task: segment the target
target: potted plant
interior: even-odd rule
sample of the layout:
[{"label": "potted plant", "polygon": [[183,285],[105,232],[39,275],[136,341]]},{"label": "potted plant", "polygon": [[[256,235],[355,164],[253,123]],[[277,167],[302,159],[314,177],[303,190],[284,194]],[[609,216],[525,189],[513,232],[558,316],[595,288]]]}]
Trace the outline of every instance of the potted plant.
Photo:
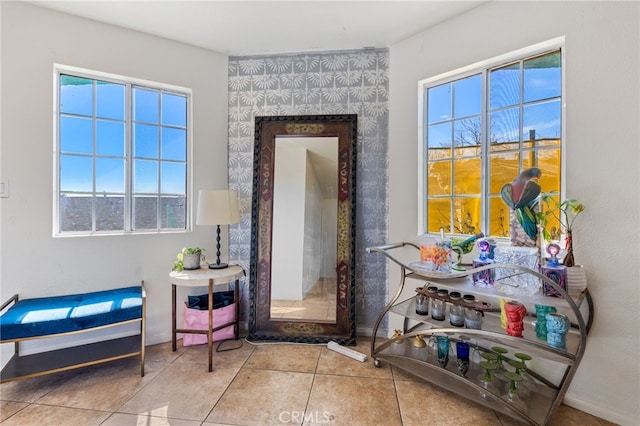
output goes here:
[{"label": "potted plant", "polygon": [[200,269],[200,262],[202,258],[202,252],[206,250],[199,248],[183,248],[177,255],[173,267],[174,271],[191,270]]},{"label": "potted plant", "polygon": [[575,219],[584,211],[585,206],[576,199],[567,199],[560,202],[557,197],[549,194],[541,194],[541,199],[544,204],[544,208],[537,214],[538,222],[542,230],[543,237],[546,241],[559,240],[561,235],[564,234],[566,243],[566,254],[562,263],[567,267],[575,266],[575,260],[573,252],[573,241],[572,232]]}]

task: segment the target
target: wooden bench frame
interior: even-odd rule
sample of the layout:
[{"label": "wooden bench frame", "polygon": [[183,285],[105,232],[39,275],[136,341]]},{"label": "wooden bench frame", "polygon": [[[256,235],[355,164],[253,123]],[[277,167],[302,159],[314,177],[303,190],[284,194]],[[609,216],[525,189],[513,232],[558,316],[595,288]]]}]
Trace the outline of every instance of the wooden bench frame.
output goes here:
[{"label": "wooden bench frame", "polygon": [[[144,377],[145,350],[146,291],[142,280],[141,285],[142,309],[140,318],[133,319],[75,331],[52,334],[23,338],[0,340],[0,344],[14,342],[14,354],[0,373],[0,383],[36,377],[44,375],[112,361],[130,357],[140,356],[140,367],[141,377]],[[23,356],[19,355],[21,342],[33,340],[73,335],[132,323],[140,323],[140,333],[135,335],[96,342]],[[10,305],[19,301],[17,293],[0,306],[1,313]]]}]

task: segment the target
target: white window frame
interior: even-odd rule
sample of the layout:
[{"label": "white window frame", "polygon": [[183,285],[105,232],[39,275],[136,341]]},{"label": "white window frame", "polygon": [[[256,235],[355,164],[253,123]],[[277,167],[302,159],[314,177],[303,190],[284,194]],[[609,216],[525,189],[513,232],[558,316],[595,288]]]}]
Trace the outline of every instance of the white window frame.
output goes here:
[{"label": "white window frame", "polygon": [[[52,237],[67,237],[117,235],[134,235],[184,233],[192,231],[193,193],[193,184],[192,169],[193,159],[192,89],[185,87],[146,80],[72,66],[54,63],[53,68],[53,191]],[[125,207],[124,230],[108,231],[60,231],[60,140],[59,125],[60,77],[61,73],[84,78],[111,82],[125,85],[125,157],[126,161],[125,176]],[[131,184],[131,178],[133,154],[131,150],[131,130],[132,122],[130,101],[131,97],[130,92],[134,86],[184,95],[187,99],[186,136],[186,146],[185,228],[175,229],[168,228],[132,230],[132,212],[131,203],[133,199]]]},{"label": "white window frame", "polygon": [[[560,49],[561,55],[561,97],[561,154],[560,199],[564,199],[566,191],[566,148],[567,144],[566,133],[566,112],[565,73],[566,63],[565,58],[566,52],[564,35],[507,53],[463,67],[418,81],[418,224],[418,235],[428,235],[426,185],[428,172],[426,166],[427,162],[425,142],[426,116],[425,94],[428,88],[463,78],[481,73],[484,79],[488,70],[502,65],[547,52]],[[488,157],[486,149],[486,115],[487,117],[486,102],[483,102],[481,112],[481,124],[483,129],[482,186],[482,212],[481,229],[487,233],[488,191],[489,182],[487,178],[488,162]],[[486,99],[486,85],[483,84],[482,99]],[[505,237],[495,237],[502,240],[508,239]]]}]

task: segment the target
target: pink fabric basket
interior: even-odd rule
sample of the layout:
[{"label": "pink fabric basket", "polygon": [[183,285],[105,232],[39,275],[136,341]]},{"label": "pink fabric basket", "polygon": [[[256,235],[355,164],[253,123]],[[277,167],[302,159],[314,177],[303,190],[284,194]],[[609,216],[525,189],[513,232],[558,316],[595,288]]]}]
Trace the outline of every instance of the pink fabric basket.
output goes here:
[{"label": "pink fabric basket", "polygon": [[[208,325],[208,310],[201,310],[189,308],[185,302],[184,321],[184,328],[189,329],[206,330]],[[214,328],[225,323],[235,320],[235,302],[222,308],[214,309],[213,314],[213,326]],[[183,333],[183,346],[187,346],[203,344],[207,343],[207,334],[195,334]],[[234,324],[224,328],[213,333],[213,341],[219,341],[234,338]]]}]

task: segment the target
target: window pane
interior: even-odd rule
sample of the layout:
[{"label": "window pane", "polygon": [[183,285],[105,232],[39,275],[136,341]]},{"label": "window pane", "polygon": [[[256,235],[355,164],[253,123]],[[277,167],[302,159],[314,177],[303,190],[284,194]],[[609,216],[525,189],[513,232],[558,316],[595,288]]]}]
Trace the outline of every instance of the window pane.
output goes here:
[{"label": "window pane", "polygon": [[[458,147],[473,146],[479,149],[481,142],[481,130],[480,117],[471,118],[462,120],[456,120],[454,123],[454,146]],[[479,155],[479,150],[477,149],[472,152],[468,152],[466,155]],[[456,150],[456,155],[464,155]]]},{"label": "window pane", "polygon": [[82,153],[91,154],[93,151],[93,144],[92,119],[64,116],[60,116],[60,151],[67,153]]},{"label": "window pane", "polygon": [[161,217],[161,228],[178,229],[186,229],[186,222],[185,218],[186,216],[185,197],[181,196],[175,197],[169,197],[163,196],[160,200],[161,209],[160,213]]},{"label": "window pane", "polygon": [[430,151],[433,148],[444,148],[448,150],[448,156],[451,156],[450,150],[452,143],[451,139],[452,135],[451,128],[452,130],[452,123],[449,122],[441,124],[428,126],[428,147]]},{"label": "window pane", "polygon": [[561,56],[559,51],[524,61],[524,102],[527,102],[561,96]]},{"label": "window pane", "polygon": [[186,161],[186,131],[181,129],[167,128],[162,128],[162,151],[161,158],[165,160],[171,160]]},{"label": "window pane", "polygon": [[557,144],[561,135],[561,107],[560,100],[525,106],[523,110],[523,141],[554,140]]},{"label": "window pane", "polygon": [[490,139],[491,143],[506,143],[519,142],[519,130],[520,126],[519,117],[520,116],[518,108],[513,108],[506,110],[504,110],[492,113],[490,117],[491,129]]},{"label": "window pane", "polygon": [[118,120],[125,120],[125,85],[107,82],[98,81],[96,86],[97,96],[97,117],[108,118]]},{"label": "window pane", "polygon": [[134,125],[133,151],[135,157],[154,158],[158,158],[158,127],[149,125],[139,124]]},{"label": "window pane", "polygon": [[133,88],[134,98],[134,121],[141,121],[153,123],[158,123],[159,116],[158,105],[159,96],[157,91],[146,90],[139,88]]},{"label": "window pane", "polygon": [[124,196],[96,196],[96,231],[119,231],[124,230]]},{"label": "window pane", "polygon": [[69,196],[66,194],[61,194],[60,199],[60,222],[59,226],[61,231],[65,232],[84,231],[92,231],[92,198],[90,195],[76,196]]},{"label": "window pane", "polygon": [[561,231],[559,221],[555,218],[560,217],[560,212],[559,208],[553,208],[560,204],[559,197],[553,196],[548,203],[541,203],[541,207],[543,212],[552,209],[556,211],[556,215],[547,215],[547,223],[544,228],[550,233],[553,240],[557,240],[561,239],[559,235]]},{"label": "window pane", "polygon": [[481,175],[482,173],[481,158],[467,158],[465,159],[454,161],[454,194],[475,195],[481,195]]},{"label": "window pane", "polygon": [[[163,220],[162,229],[186,229],[187,162],[189,96],[160,89],[152,82],[148,87],[135,85],[125,77],[115,76],[88,78],[60,74],[58,79],[57,140],[58,169],[55,173],[60,200],[57,215],[57,232],[96,232],[148,230],[160,229],[159,221]],[[160,190],[164,198],[160,201]]]},{"label": "window pane", "polygon": [[158,162],[154,161],[136,160],[134,162],[133,187],[133,192],[138,193],[158,193]]},{"label": "window pane", "polygon": [[523,168],[538,167],[543,172],[539,182],[544,192],[552,191],[559,194],[561,185],[562,121],[562,59],[560,49],[533,57],[512,57],[508,63],[491,68],[478,69],[476,74],[448,77],[449,81],[440,80],[438,86],[424,88],[426,113],[420,125],[425,129],[424,147],[425,153],[425,195],[421,202],[425,205],[425,232],[438,233],[442,226],[448,232],[467,234],[482,231],[495,237],[509,237],[510,212],[500,195],[502,187],[515,179]]},{"label": "window pane", "polygon": [[509,236],[509,216],[510,212],[508,207],[504,202],[500,196],[494,196],[489,198],[489,235],[500,237],[505,237]]},{"label": "window pane", "polygon": [[67,155],[60,156],[60,192],[91,192],[93,189],[92,157],[86,157]]},{"label": "window pane", "polygon": [[520,66],[518,62],[504,67],[493,70],[490,74],[490,109],[493,110],[519,104],[520,102]]},{"label": "window pane", "polygon": [[428,124],[438,122],[452,118],[451,91],[451,84],[445,84],[443,85],[434,87],[427,89],[427,98]]},{"label": "window pane", "polygon": [[427,202],[428,220],[428,228],[427,232],[431,232],[436,233],[440,232],[440,228],[444,228],[445,232],[449,232],[451,224],[451,200],[447,198],[439,199],[430,198]]},{"label": "window pane", "polygon": [[186,184],[186,164],[182,163],[177,163],[161,162],[161,193],[166,194],[168,193],[173,194],[185,194]]},{"label": "window pane", "polygon": [[124,159],[103,158],[96,158],[96,191],[98,194],[106,192],[107,193],[125,193],[125,163]]},{"label": "window pane", "polygon": [[157,229],[157,213],[158,205],[157,197],[153,196],[136,196],[134,199],[134,218],[133,222],[135,230],[146,229]]},{"label": "window pane", "polygon": [[125,156],[125,130],[124,123],[120,122],[114,122],[98,120],[97,123],[97,142],[96,151],[97,155],[121,156],[119,157]]},{"label": "window pane", "polygon": [[454,209],[453,232],[463,234],[475,234],[480,232],[481,226],[480,220],[481,218],[481,199],[479,198],[454,198]]},{"label": "window pane", "polygon": [[60,110],[63,113],[78,114],[88,116],[93,116],[93,80],[89,79],[64,75],[60,75],[60,94],[59,92]]},{"label": "window pane", "polygon": [[457,118],[467,116],[480,114],[481,110],[481,96],[482,92],[481,83],[481,75],[476,75],[454,82],[454,116]]},{"label": "window pane", "polygon": [[501,189],[505,184],[513,181],[519,174],[519,153],[511,153],[509,154],[495,154],[490,156],[489,173],[489,190],[490,194],[500,194]]},{"label": "window pane", "polygon": [[186,127],[186,97],[166,93],[162,93],[162,124]]},{"label": "window pane", "polygon": [[451,161],[438,161],[428,163],[427,188],[428,194],[432,196],[439,195],[451,195]]},{"label": "window pane", "polygon": [[553,149],[548,149],[526,152],[523,155],[523,169],[533,167],[537,167],[541,170],[542,174],[541,178],[538,180],[543,192],[560,192],[560,186],[561,167],[560,148],[551,148]]}]

